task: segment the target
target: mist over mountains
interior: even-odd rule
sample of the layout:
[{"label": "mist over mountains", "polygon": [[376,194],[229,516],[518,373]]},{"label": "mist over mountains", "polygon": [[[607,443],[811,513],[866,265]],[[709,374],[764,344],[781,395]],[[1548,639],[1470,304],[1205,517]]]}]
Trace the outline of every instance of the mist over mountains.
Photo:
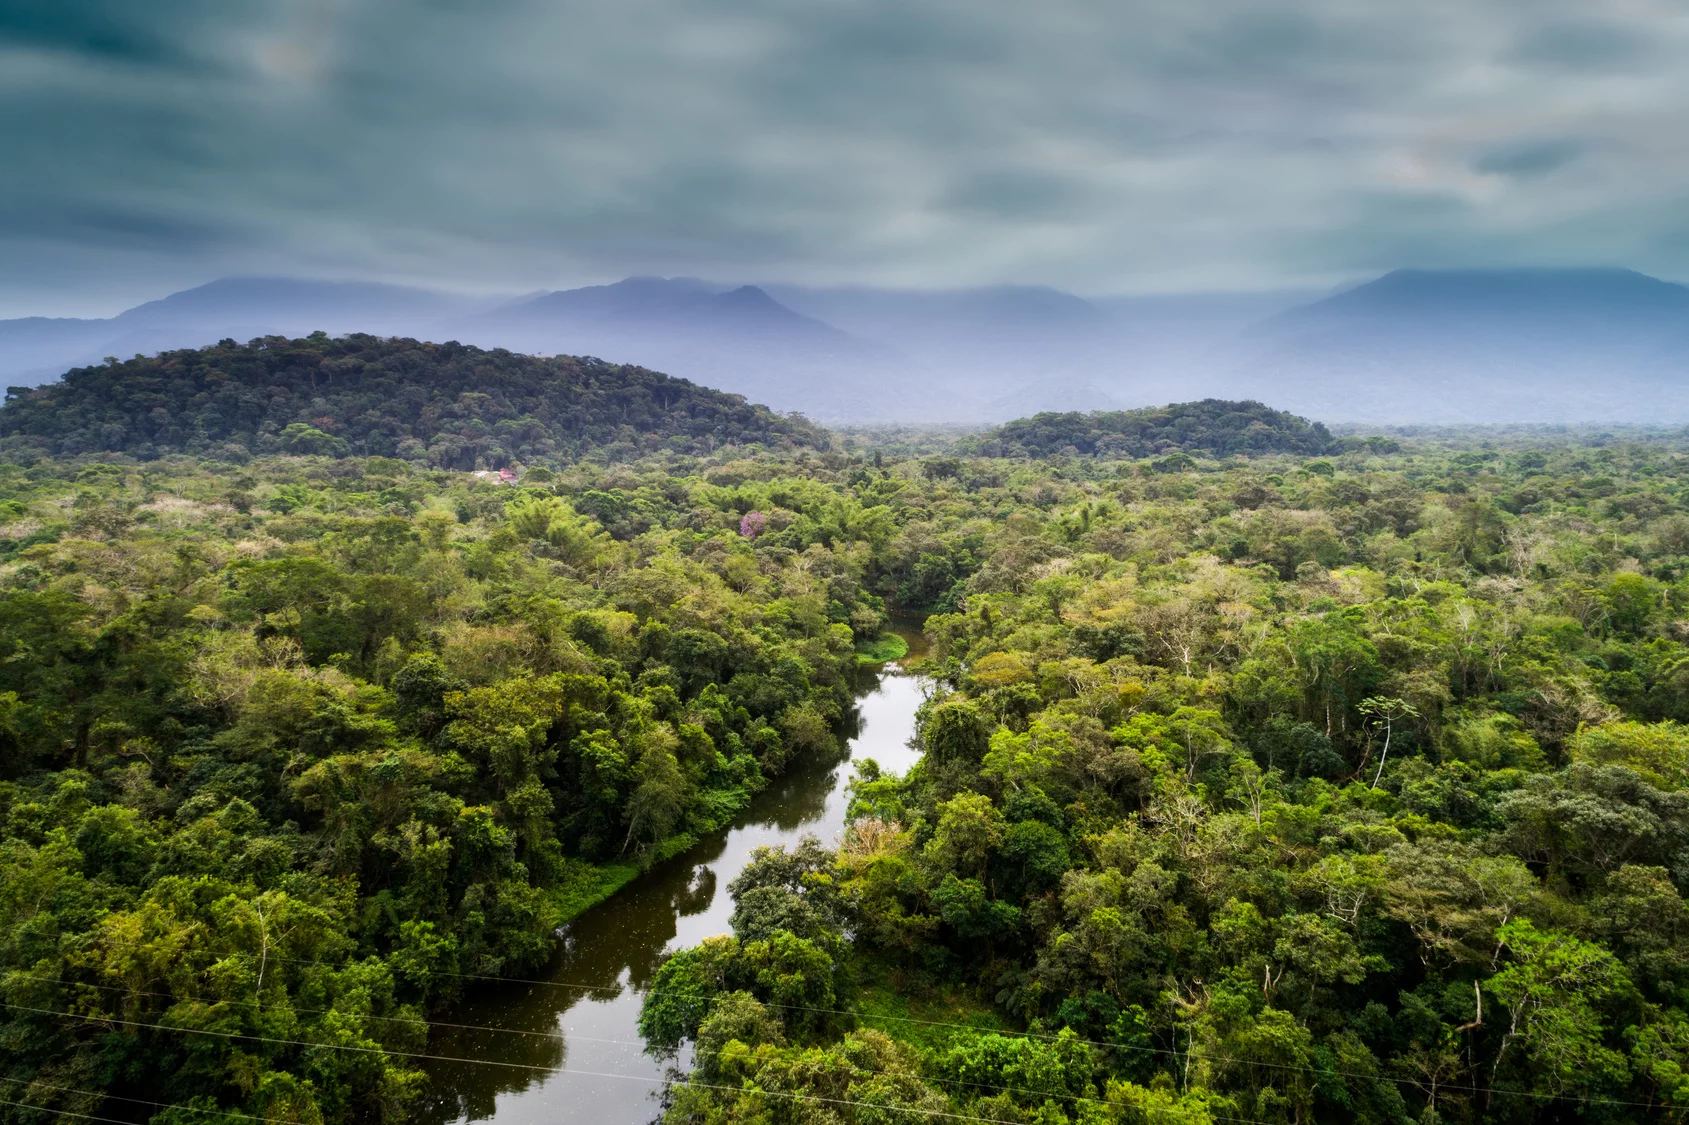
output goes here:
[{"label": "mist over mountains", "polygon": [[492,303],[421,289],[371,283],[262,278],[227,278],[139,305],[111,318],[95,319],[30,317],[0,321],[0,376],[13,384],[34,385],[53,380],[71,367],[99,363],[109,355],[122,359],[178,348],[206,346],[228,337],[243,341],[263,335],[301,335],[320,330],[336,335],[357,332],[385,335],[429,337],[440,327],[484,310]]},{"label": "mist over mountains", "polygon": [[884,403],[895,403],[897,411],[920,410],[925,404],[917,388],[897,385],[907,365],[896,352],[787,307],[756,286],[722,286],[691,278],[631,278],[618,283],[542,294],[465,320],[453,329],[464,342],[549,354],[584,354],[676,373],[704,385],[732,391],[783,410],[799,410],[820,418],[876,418]]},{"label": "mist over mountains", "polygon": [[1274,398],[1312,416],[1336,420],[1401,418],[1408,421],[1473,422],[1500,420],[1555,422],[1689,421],[1689,288],[1624,269],[1445,271],[1402,270],[1311,304],[1287,310],[1245,331],[1235,344],[1232,388],[1282,388]]},{"label": "mist over mountains", "polygon": [[1332,294],[1302,291],[1091,298],[1037,286],[1004,286],[945,292],[716,283],[692,278],[630,278],[615,284],[484,300],[397,285],[229,278],[141,305],[109,319],[26,318],[0,321],[0,378],[31,386],[104,359],[269,335],[366,333],[465,343],[543,355],[585,355],[652,368],[826,422],[990,422],[1046,411],[1114,409],[1213,396],[1257,400],[1330,422],[1689,422],[1689,288],[1625,269],[1402,271]]}]

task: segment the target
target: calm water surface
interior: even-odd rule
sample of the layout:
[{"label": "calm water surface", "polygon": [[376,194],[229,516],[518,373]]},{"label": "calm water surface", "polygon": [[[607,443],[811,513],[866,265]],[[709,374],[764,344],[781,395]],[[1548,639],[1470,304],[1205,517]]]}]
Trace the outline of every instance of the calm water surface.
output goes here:
[{"label": "calm water surface", "polygon": [[[529,1034],[437,1028],[429,1041],[430,1054],[477,1059],[479,1064],[437,1063],[428,1066],[433,1100],[421,1116],[432,1125],[492,1119],[499,1125],[532,1125],[581,1122],[593,1125],[642,1125],[656,1117],[665,1064],[645,1054],[636,1027],[641,1000],[664,953],[728,931],[732,904],[726,888],[759,846],[792,843],[809,833],[832,845],[842,829],[851,767],[843,761],[831,767],[797,767],[757,796],[736,822],[684,855],[656,867],[611,899],[572,923],[541,985],[480,985],[469,1000],[439,1018],[450,1022],[518,1030]],[[858,702],[860,724],[849,745],[851,761],[873,757],[887,772],[904,772],[918,756],[908,745],[926,682],[889,666],[880,674],[866,674]]]}]

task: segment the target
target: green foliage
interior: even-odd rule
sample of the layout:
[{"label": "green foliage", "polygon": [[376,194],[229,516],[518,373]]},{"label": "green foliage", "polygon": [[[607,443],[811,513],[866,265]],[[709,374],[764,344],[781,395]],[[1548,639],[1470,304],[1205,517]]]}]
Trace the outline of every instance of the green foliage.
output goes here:
[{"label": "green foliage", "polygon": [[720,986],[721,1030],[694,1036],[696,1067],[733,1090],[678,1089],[668,1121],[798,1120],[811,1110],[775,1094],[860,1099],[825,1104],[841,1120],[880,1120],[850,1063],[868,1027],[903,1043],[912,1065],[888,1064],[909,1099],[964,1118],[1011,1122],[1476,1122],[1676,1120],[1689,1108],[1689,726],[1688,459],[1677,445],[1479,449],[1405,442],[1341,442],[1264,419],[1259,450],[1231,444],[1219,404],[1178,435],[1169,417],[1110,435],[1100,418],[1038,418],[918,460],[842,470],[857,496],[885,503],[904,529],[883,543],[881,589],[902,599],[951,579],[946,605],[926,619],[936,689],[917,715],[922,760],[899,778],[861,762],[838,848],[734,888],[739,942],[786,934],[834,957],[835,1025],[815,1025],[811,1002],[785,1006],[748,975]]},{"label": "green foliage", "polygon": [[599,449],[627,459],[661,445],[696,453],[728,445],[825,445],[821,430],[729,396],[647,370],[570,357],[540,358],[452,343],[438,344],[356,335],[334,340],[320,333],[304,339],[269,337],[72,370],[60,382],[9,396],[0,416],[0,438],[11,448],[61,456],[107,451],[148,459],[180,453],[240,460],[270,452],[337,457],[353,454],[398,457],[451,469],[497,468],[513,462],[564,461]]},{"label": "green foliage", "polygon": [[1568,748],[1574,760],[1621,766],[1634,771],[1654,785],[1676,789],[1689,787],[1689,730],[1675,722],[1647,723],[1620,721],[1579,730],[1569,741]]},{"label": "green foliage", "polygon": [[1556,1094],[1588,1092],[1616,1085],[1629,1076],[1625,1055],[1605,1045],[1604,1013],[1623,1000],[1632,986],[1623,967],[1609,951],[1569,935],[1539,932],[1528,920],[1520,919],[1503,926],[1497,936],[1514,960],[1487,981],[1487,990],[1502,1007],[1507,1020],[1495,1063],[1498,1072],[1514,1061],[1508,1052],[1517,1051],[1533,1064],[1525,1076],[1539,1089]]},{"label": "green foliage", "polygon": [[[10,1078],[305,1123],[399,1116],[416,1103],[419,1021],[463,987],[461,973],[509,974],[546,956],[552,928],[724,822],[795,758],[835,763],[861,639],[883,634],[889,605],[930,608],[920,762],[898,777],[859,762],[841,838],[757,855],[732,886],[734,933],[670,957],[647,996],[642,1027],[657,1050],[691,1043],[698,1082],[670,1090],[673,1122],[857,1120],[1497,1122],[1660,1119],[1689,1108],[1689,750],[1689,460],[1672,441],[1472,448],[1444,438],[1293,446],[1318,434],[1258,417],[1258,448],[1226,447],[1230,409],[1153,425],[1154,447],[1048,461],[985,457],[962,442],[704,455],[686,441],[631,465],[574,464],[511,488],[408,460],[302,453],[244,464],[23,458],[0,466],[0,946]],[[300,443],[364,440],[307,416],[277,419]],[[286,1039],[249,1051],[184,1027]],[[98,1099],[43,1105],[111,1117]]]},{"label": "green foliage", "polygon": [[1258,403],[1208,399],[1142,410],[1061,414],[1044,413],[1011,422],[961,444],[963,448],[995,456],[1020,457],[1048,457],[1066,452],[1113,459],[1133,459],[1176,451],[1157,462],[1157,472],[1170,472],[1195,463],[1186,455],[1199,452],[1214,456],[1275,453],[1318,454],[1336,450],[1340,445],[1323,426]]},{"label": "green foliage", "polygon": [[900,660],[908,654],[909,650],[908,642],[898,635],[887,633],[857,643],[858,661],[865,664],[882,664]]},{"label": "green foliage", "polygon": [[[242,506],[226,503],[227,469],[179,460],[124,465],[45,462],[22,474],[0,465],[0,487],[18,511],[70,513],[63,530],[0,568],[0,979],[10,1006],[0,1016],[13,1099],[103,1119],[132,1104],[172,1104],[167,1115],[328,1123],[403,1118],[417,1106],[424,1079],[405,1056],[424,1052],[427,1014],[456,999],[472,976],[523,974],[546,959],[557,927],[728,820],[791,761],[833,762],[856,661],[852,619],[877,632],[882,618],[861,585],[865,564],[852,553],[744,545],[731,510],[654,505],[637,545],[616,541],[562,494],[507,488],[382,458],[315,462],[257,460],[241,469]],[[836,1003],[836,942],[799,910],[764,928],[738,952],[732,986],[773,1002]],[[321,455],[320,428],[288,428],[297,452]]]}]

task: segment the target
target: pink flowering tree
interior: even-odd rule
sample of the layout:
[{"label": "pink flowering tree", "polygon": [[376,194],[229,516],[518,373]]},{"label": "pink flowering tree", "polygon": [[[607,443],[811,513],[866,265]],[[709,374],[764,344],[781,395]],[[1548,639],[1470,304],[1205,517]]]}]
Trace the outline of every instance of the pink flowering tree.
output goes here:
[{"label": "pink flowering tree", "polygon": [[741,536],[747,539],[754,539],[765,529],[767,522],[767,517],[759,511],[750,511],[742,517],[739,530]]}]

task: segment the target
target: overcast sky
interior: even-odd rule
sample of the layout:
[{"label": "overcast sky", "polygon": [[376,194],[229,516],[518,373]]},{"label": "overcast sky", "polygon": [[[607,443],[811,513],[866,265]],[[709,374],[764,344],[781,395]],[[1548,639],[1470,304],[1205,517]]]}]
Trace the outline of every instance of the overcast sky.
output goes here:
[{"label": "overcast sky", "polygon": [[1403,265],[1621,264],[1680,279],[1689,269],[1689,4],[1640,0],[831,0],[0,0],[0,314],[97,314],[224,274],[367,277],[465,289],[518,291],[610,280],[632,273],[931,287],[1021,280],[1091,293],[1256,288],[1341,282]]}]

